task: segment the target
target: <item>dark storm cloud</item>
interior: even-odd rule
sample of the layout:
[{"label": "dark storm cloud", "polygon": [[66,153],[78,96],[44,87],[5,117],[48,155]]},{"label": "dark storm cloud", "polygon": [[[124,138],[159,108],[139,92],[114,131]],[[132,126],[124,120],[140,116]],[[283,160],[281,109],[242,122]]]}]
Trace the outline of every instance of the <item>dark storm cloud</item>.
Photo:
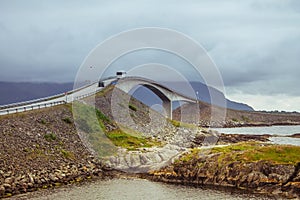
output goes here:
[{"label": "dark storm cloud", "polygon": [[219,68],[223,76],[225,85],[230,88],[235,88],[246,93],[265,93],[269,94],[284,93],[291,95],[300,95],[298,87],[300,72],[300,6],[299,1],[295,0],[278,1],[270,0],[263,1],[255,0],[240,1],[236,0],[222,1],[190,1],[184,2],[164,1],[15,1],[1,0],[0,5],[0,65],[1,71],[0,80],[8,80],[67,81],[72,81],[81,63],[89,52],[100,42],[112,35],[128,29],[148,26],[165,27],[180,31],[190,36],[204,46]]},{"label": "dark storm cloud", "polygon": [[[278,93],[289,93],[295,95],[300,95],[300,91],[297,85],[299,85],[300,67],[299,63],[300,59],[299,57],[300,53],[300,41],[299,43],[300,33],[297,29],[299,36],[293,36],[293,32],[287,34],[285,38],[263,45],[254,45],[247,48],[243,48],[242,45],[238,45],[232,49],[227,45],[223,48],[218,49],[218,48],[213,49],[211,53],[215,59],[216,62],[221,70],[226,85],[230,87],[245,87],[248,83],[251,88],[254,83],[258,87],[253,88],[256,92],[259,91],[267,94]],[[263,84],[264,82],[270,84]]]}]

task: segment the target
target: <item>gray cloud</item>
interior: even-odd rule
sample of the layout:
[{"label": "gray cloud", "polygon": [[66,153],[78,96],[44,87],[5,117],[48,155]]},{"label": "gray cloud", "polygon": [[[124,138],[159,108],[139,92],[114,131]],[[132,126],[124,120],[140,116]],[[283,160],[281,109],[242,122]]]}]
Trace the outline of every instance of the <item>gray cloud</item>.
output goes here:
[{"label": "gray cloud", "polygon": [[68,81],[72,81],[81,63],[90,50],[105,39],[122,31],[133,28],[151,26],[171,28],[182,32],[190,36],[204,46],[219,68],[223,76],[225,84],[233,94],[237,90],[250,94],[263,93],[270,95],[283,93],[294,96],[300,95],[300,90],[298,89],[300,72],[300,2],[296,0],[277,1],[271,0],[261,1],[257,0],[201,1],[175,2],[170,0],[164,1],[100,1],[20,1],[1,0],[0,5],[0,80]]}]

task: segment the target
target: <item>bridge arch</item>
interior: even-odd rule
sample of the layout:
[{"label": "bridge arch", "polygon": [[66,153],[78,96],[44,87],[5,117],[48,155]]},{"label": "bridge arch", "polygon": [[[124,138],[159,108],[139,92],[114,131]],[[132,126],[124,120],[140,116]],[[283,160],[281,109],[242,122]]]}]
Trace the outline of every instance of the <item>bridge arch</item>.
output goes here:
[{"label": "bridge arch", "polygon": [[138,77],[125,77],[127,78],[119,79],[116,85],[116,87],[120,89],[126,93],[129,93],[132,89],[137,87],[138,86],[142,86],[150,90],[162,100],[162,105],[166,112],[168,118],[173,119],[173,113],[172,115],[173,108],[172,103],[175,101],[182,101],[195,103],[198,101],[196,100],[191,98],[175,92],[168,88],[152,80],[150,80]]},{"label": "bridge arch", "polygon": [[173,116],[172,115],[173,108],[171,99],[167,96],[166,95],[163,91],[159,90],[161,89],[155,85],[149,84],[150,83],[144,84],[146,83],[142,83],[137,85],[134,87],[142,86],[148,89],[161,99],[162,103],[162,107],[164,108],[165,113],[166,113],[168,118],[172,119]]}]

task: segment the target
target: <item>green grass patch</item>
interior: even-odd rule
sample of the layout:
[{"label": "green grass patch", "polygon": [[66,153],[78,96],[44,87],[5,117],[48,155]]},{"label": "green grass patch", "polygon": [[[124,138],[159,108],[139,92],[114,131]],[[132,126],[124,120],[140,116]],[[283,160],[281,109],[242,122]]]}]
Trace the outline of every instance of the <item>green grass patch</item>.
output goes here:
[{"label": "green grass patch", "polygon": [[179,158],[180,159],[175,160],[175,163],[184,162],[188,162],[192,160],[193,159],[198,159],[200,154],[202,150],[198,149],[192,149],[191,152],[187,153],[186,153]]},{"label": "green grass patch", "polygon": [[230,119],[234,122],[239,122],[239,120],[235,118]]},{"label": "green grass patch", "polygon": [[[154,141],[148,138],[142,137],[142,134],[118,124],[118,125],[100,111],[91,106],[76,102],[73,108],[74,115],[74,119],[78,126],[82,130],[87,134],[86,136],[94,151],[101,157],[106,156],[112,155],[116,150],[116,146],[122,147],[131,150],[136,150],[137,148],[157,146],[161,145],[161,142]],[[108,132],[105,125],[109,125],[113,127],[119,127],[121,128]]]},{"label": "green grass patch", "polygon": [[100,120],[104,122],[112,123],[110,119],[100,111],[97,109],[96,110],[96,115],[99,121]]},{"label": "green grass patch", "polygon": [[100,123],[97,117],[98,117],[94,107],[93,107],[89,105],[83,104],[79,102],[74,102],[72,112],[73,112],[74,120],[77,125],[78,128],[83,131],[87,133],[90,133],[101,132],[104,126],[103,124],[98,125]]},{"label": "green grass patch", "polygon": [[252,121],[247,117],[243,115],[241,117],[243,121],[248,122]]},{"label": "green grass patch", "polygon": [[141,135],[143,134],[135,130],[129,128],[121,124],[118,124],[118,126],[121,130],[129,135],[140,138],[144,136]]},{"label": "green grass patch", "polygon": [[282,145],[271,145],[273,146],[268,146],[262,147],[245,152],[240,156],[239,157],[245,161],[258,161],[263,160],[270,161],[277,164],[291,164],[296,165],[299,161],[300,163],[300,147],[296,146]]},{"label": "green grass patch", "polygon": [[100,111],[92,106],[83,104],[78,102],[74,102],[73,109],[74,119],[77,124],[79,128],[87,133],[92,133],[105,131],[105,128],[104,123],[108,123],[112,124],[113,122],[105,115]]},{"label": "green grass patch", "polygon": [[40,122],[41,124],[45,125],[47,123],[45,119],[41,119]]},{"label": "green grass patch", "polygon": [[300,162],[300,146],[284,145],[265,145],[258,143],[251,143],[241,143],[224,147],[213,148],[211,153],[222,153],[221,158],[228,160],[235,160],[245,162],[270,161],[275,164],[292,164],[294,165]]},{"label": "green grass patch", "polygon": [[100,126],[102,130],[102,131],[106,132],[106,130],[105,123],[112,124],[114,123],[105,115],[100,111],[97,109],[96,110],[96,115],[98,122],[98,123]]},{"label": "green grass patch", "polygon": [[179,121],[173,120],[169,120],[173,126],[178,127],[180,127],[181,123]]},{"label": "green grass patch", "polygon": [[74,159],[75,157],[73,153],[69,151],[62,149],[61,148],[61,152],[64,157],[70,159]]},{"label": "green grass patch", "polygon": [[55,141],[57,138],[56,134],[52,133],[47,133],[49,134],[45,134],[44,137],[47,141]]},{"label": "green grass patch", "polygon": [[104,132],[100,133],[100,132],[96,133],[89,133],[88,136],[88,140],[92,146],[93,150],[96,152],[99,157],[104,157],[114,155],[117,150],[116,146],[113,143],[106,135]]},{"label": "green grass patch", "polygon": [[228,153],[244,151],[248,150],[252,150],[258,148],[261,144],[254,142],[241,142],[241,143],[230,145],[222,147],[216,147],[211,150],[212,153]]},{"label": "green grass patch", "polygon": [[148,138],[143,137],[139,137],[128,134],[119,129],[107,133],[107,137],[117,146],[119,146],[125,148],[129,150],[136,150],[137,148],[150,147],[157,146],[161,145],[161,143],[157,141],[152,140]]},{"label": "green grass patch", "polygon": [[173,126],[177,127],[190,128],[191,129],[198,128],[196,125],[187,123],[174,120],[172,120],[168,119],[168,120]]},{"label": "green grass patch", "polygon": [[113,124],[110,119],[106,116],[100,111],[89,105],[83,104],[79,102],[75,102],[72,109],[74,117],[74,120],[77,125],[77,127],[85,133],[85,137],[87,138],[87,142],[91,145],[92,149],[96,152],[99,157],[103,157],[113,155],[116,150],[115,146],[106,135],[106,128],[104,123],[108,123]]},{"label": "green grass patch", "polygon": [[61,120],[68,124],[72,124],[72,120],[68,117],[65,117]]},{"label": "green grass patch", "polygon": [[218,155],[217,161],[219,166],[223,166],[227,164],[235,161],[246,162],[251,162],[266,161],[270,162],[274,164],[290,164],[295,165],[300,162],[300,146],[284,145],[274,145],[251,142],[245,142],[223,147],[216,147],[211,149],[211,151],[208,150],[194,149],[190,152],[181,156],[175,163],[188,162],[194,160],[198,160],[201,156],[201,154],[206,154],[206,153],[213,154]]},{"label": "green grass patch", "polygon": [[128,105],[129,109],[130,109],[134,111],[137,111],[137,107],[131,104]]}]

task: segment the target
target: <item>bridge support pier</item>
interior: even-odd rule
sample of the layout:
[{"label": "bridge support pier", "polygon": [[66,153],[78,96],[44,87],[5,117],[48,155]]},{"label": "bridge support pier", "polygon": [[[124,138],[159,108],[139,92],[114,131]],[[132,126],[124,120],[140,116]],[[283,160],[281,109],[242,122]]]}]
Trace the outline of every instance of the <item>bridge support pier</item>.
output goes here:
[{"label": "bridge support pier", "polygon": [[167,117],[172,120],[173,118],[173,112],[172,114],[173,109],[172,105],[172,101],[166,100],[164,100],[162,104],[163,107],[166,113],[166,117]]}]

